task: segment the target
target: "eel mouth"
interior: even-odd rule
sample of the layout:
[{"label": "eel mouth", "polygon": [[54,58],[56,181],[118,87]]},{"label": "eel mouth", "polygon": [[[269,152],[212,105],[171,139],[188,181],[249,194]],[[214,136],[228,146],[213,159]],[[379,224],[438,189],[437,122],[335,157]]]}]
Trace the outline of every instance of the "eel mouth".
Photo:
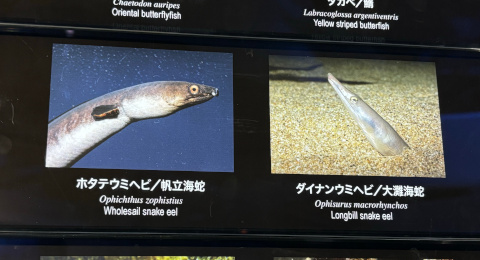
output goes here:
[{"label": "eel mouth", "polygon": [[344,86],[330,73],[328,73],[328,81],[330,84],[334,89],[343,103],[349,110],[353,110],[353,107],[348,100],[350,98],[354,96],[356,96]]},{"label": "eel mouth", "polygon": [[219,91],[218,88],[213,88],[212,93],[211,93],[213,97],[215,97],[219,95]]},{"label": "eel mouth", "polygon": [[185,106],[187,107],[206,102],[207,101],[215,97],[219,96],[219,92],[218,88],[211,87],[207,86],[204,86],[208,88],[204,90],[203,91],[203,92],[193,97],[189,97],[186,99]]}]

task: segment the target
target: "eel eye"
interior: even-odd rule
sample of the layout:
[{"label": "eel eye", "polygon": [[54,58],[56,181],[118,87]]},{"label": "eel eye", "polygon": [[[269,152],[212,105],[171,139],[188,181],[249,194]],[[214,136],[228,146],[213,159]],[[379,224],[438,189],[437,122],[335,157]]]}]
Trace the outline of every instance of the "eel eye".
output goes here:
[{"label": "eel eye", "polygon": [[354,96],[353,95],[350,99],[351,102],[356,103],[358,100],[358,98]]},{"label": "eel eye", "polygon": [[195,85],[191,85],[189,88],[190,93],[193,94],[198,94],[199,90],[199,86]]}]

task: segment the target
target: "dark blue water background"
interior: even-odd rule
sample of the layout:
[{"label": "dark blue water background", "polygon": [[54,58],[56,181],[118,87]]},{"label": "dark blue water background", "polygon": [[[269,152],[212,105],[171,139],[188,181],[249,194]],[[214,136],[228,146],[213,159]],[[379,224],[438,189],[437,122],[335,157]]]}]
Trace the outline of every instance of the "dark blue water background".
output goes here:
[{"label": "dark blue water background", "polygon": [[233,138],[233,84],[232,80],[233,66],[233,55],[229,53],[203,52],[99,46],[55,44],[53,48],[49,121],[75,106],[84,102],[115,90],[151,81],[185,81],[203,84],[218,88],[220,95],[204,103],[180,111],[167,117],[140,121],[130,125],[103,143],[79,161],[72,167],[81,168],[134,169],[157,170],[225,172],[233,172],[234,159]]}]

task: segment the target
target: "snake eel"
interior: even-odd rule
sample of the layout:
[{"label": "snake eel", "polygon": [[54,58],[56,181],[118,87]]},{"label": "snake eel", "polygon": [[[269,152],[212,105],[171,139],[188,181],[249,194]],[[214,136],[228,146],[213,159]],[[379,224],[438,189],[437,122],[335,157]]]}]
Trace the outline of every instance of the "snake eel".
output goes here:
[{"label": "snake eel", "polygon": [[157,81],[137,85],[114,91],[90,100],[75,107],[51,121],[48,125],[48,132],[46,156],[46,167],[58,168],[70,167],[100,144],[130,124],[140,120],[165,117],[185,108],[205,102],[218,95],[218,89],[205,85],[179,81]]},{"label": "snake eel", "polygon": [[355,121],[361,129],[372,146],[381,154],[385,156],[391,156],[400,155],[406,149],[410,147],[386,120],[385,120],[374,110],[357,95],[349,90],[340,83],[332,74],[328,73],[328,80]]}]

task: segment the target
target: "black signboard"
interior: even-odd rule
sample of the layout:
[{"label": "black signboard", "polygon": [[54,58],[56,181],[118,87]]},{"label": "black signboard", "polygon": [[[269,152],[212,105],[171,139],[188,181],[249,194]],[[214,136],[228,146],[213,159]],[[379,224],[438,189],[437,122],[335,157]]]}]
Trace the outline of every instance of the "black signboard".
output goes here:
[{"label": "black signboard", "polygon": [[192,260],[241,260],[245,259],[262,260],[266,259],[281,260],[348,260],[352,259],[365,260],[397,260],[401,259],[410,260],[440,260],[463,259],[477,259],[479,255],[478,251],[472,250],[429,250],[367,249],[347,249],[343,250],[332,248],[272,248],[268,247],[260,248],[224,247],[186,247],[142,246],[125,245],[121,246],[109,245],[75,245],[61,246],[43,245],[15,245],[1,246],[0,255],[4,260],[17,259],[66,260]]},{"label": "black signboard", "polygon": [[169,33],[174,34],[183,33],[199,35],[230,36],[273,38],[318,41],[355,42],[461,47],[479,47],[480,35],[478,28],[480,24],[478,13],[480,7],[478,2],[470,0],[452,1],[435,1],[431,0],[417,1],[346,0],[258,1],[211,1],[206,0],[186,1],[181,0],[169,1],[125,0],[96,1],[92,0],[76,1],[37,1],[33,0],[21,1],[8,0],[0,2],[0,23],[8,29],[12,23],[21,23],[31,26],[50,26],[69,30],[67,34],[75,33],[71,29],[91,28],[91,29],[140,31],[152,33]]},{"label": "black signboard", "polygon": [[420,49],[358,47],[354,50],[340,46],[293,43],[273,46],[268,42],[253,41],[240,48],[233,42],[204,41],[198,46],[193,37],[178,37],[176,42],[126,41],[10,35],[1,35],[0,40],[1,71],[0,200],[0,228],[3,232],[42,231],[56,232],[165,233],[296,235],[330,236],[339,235],[454,237],[478,237],[480,230],[478,219],[479,147],[480,110],[478,89],[480,61],[477,53],[468,51],[435,51]]}]

